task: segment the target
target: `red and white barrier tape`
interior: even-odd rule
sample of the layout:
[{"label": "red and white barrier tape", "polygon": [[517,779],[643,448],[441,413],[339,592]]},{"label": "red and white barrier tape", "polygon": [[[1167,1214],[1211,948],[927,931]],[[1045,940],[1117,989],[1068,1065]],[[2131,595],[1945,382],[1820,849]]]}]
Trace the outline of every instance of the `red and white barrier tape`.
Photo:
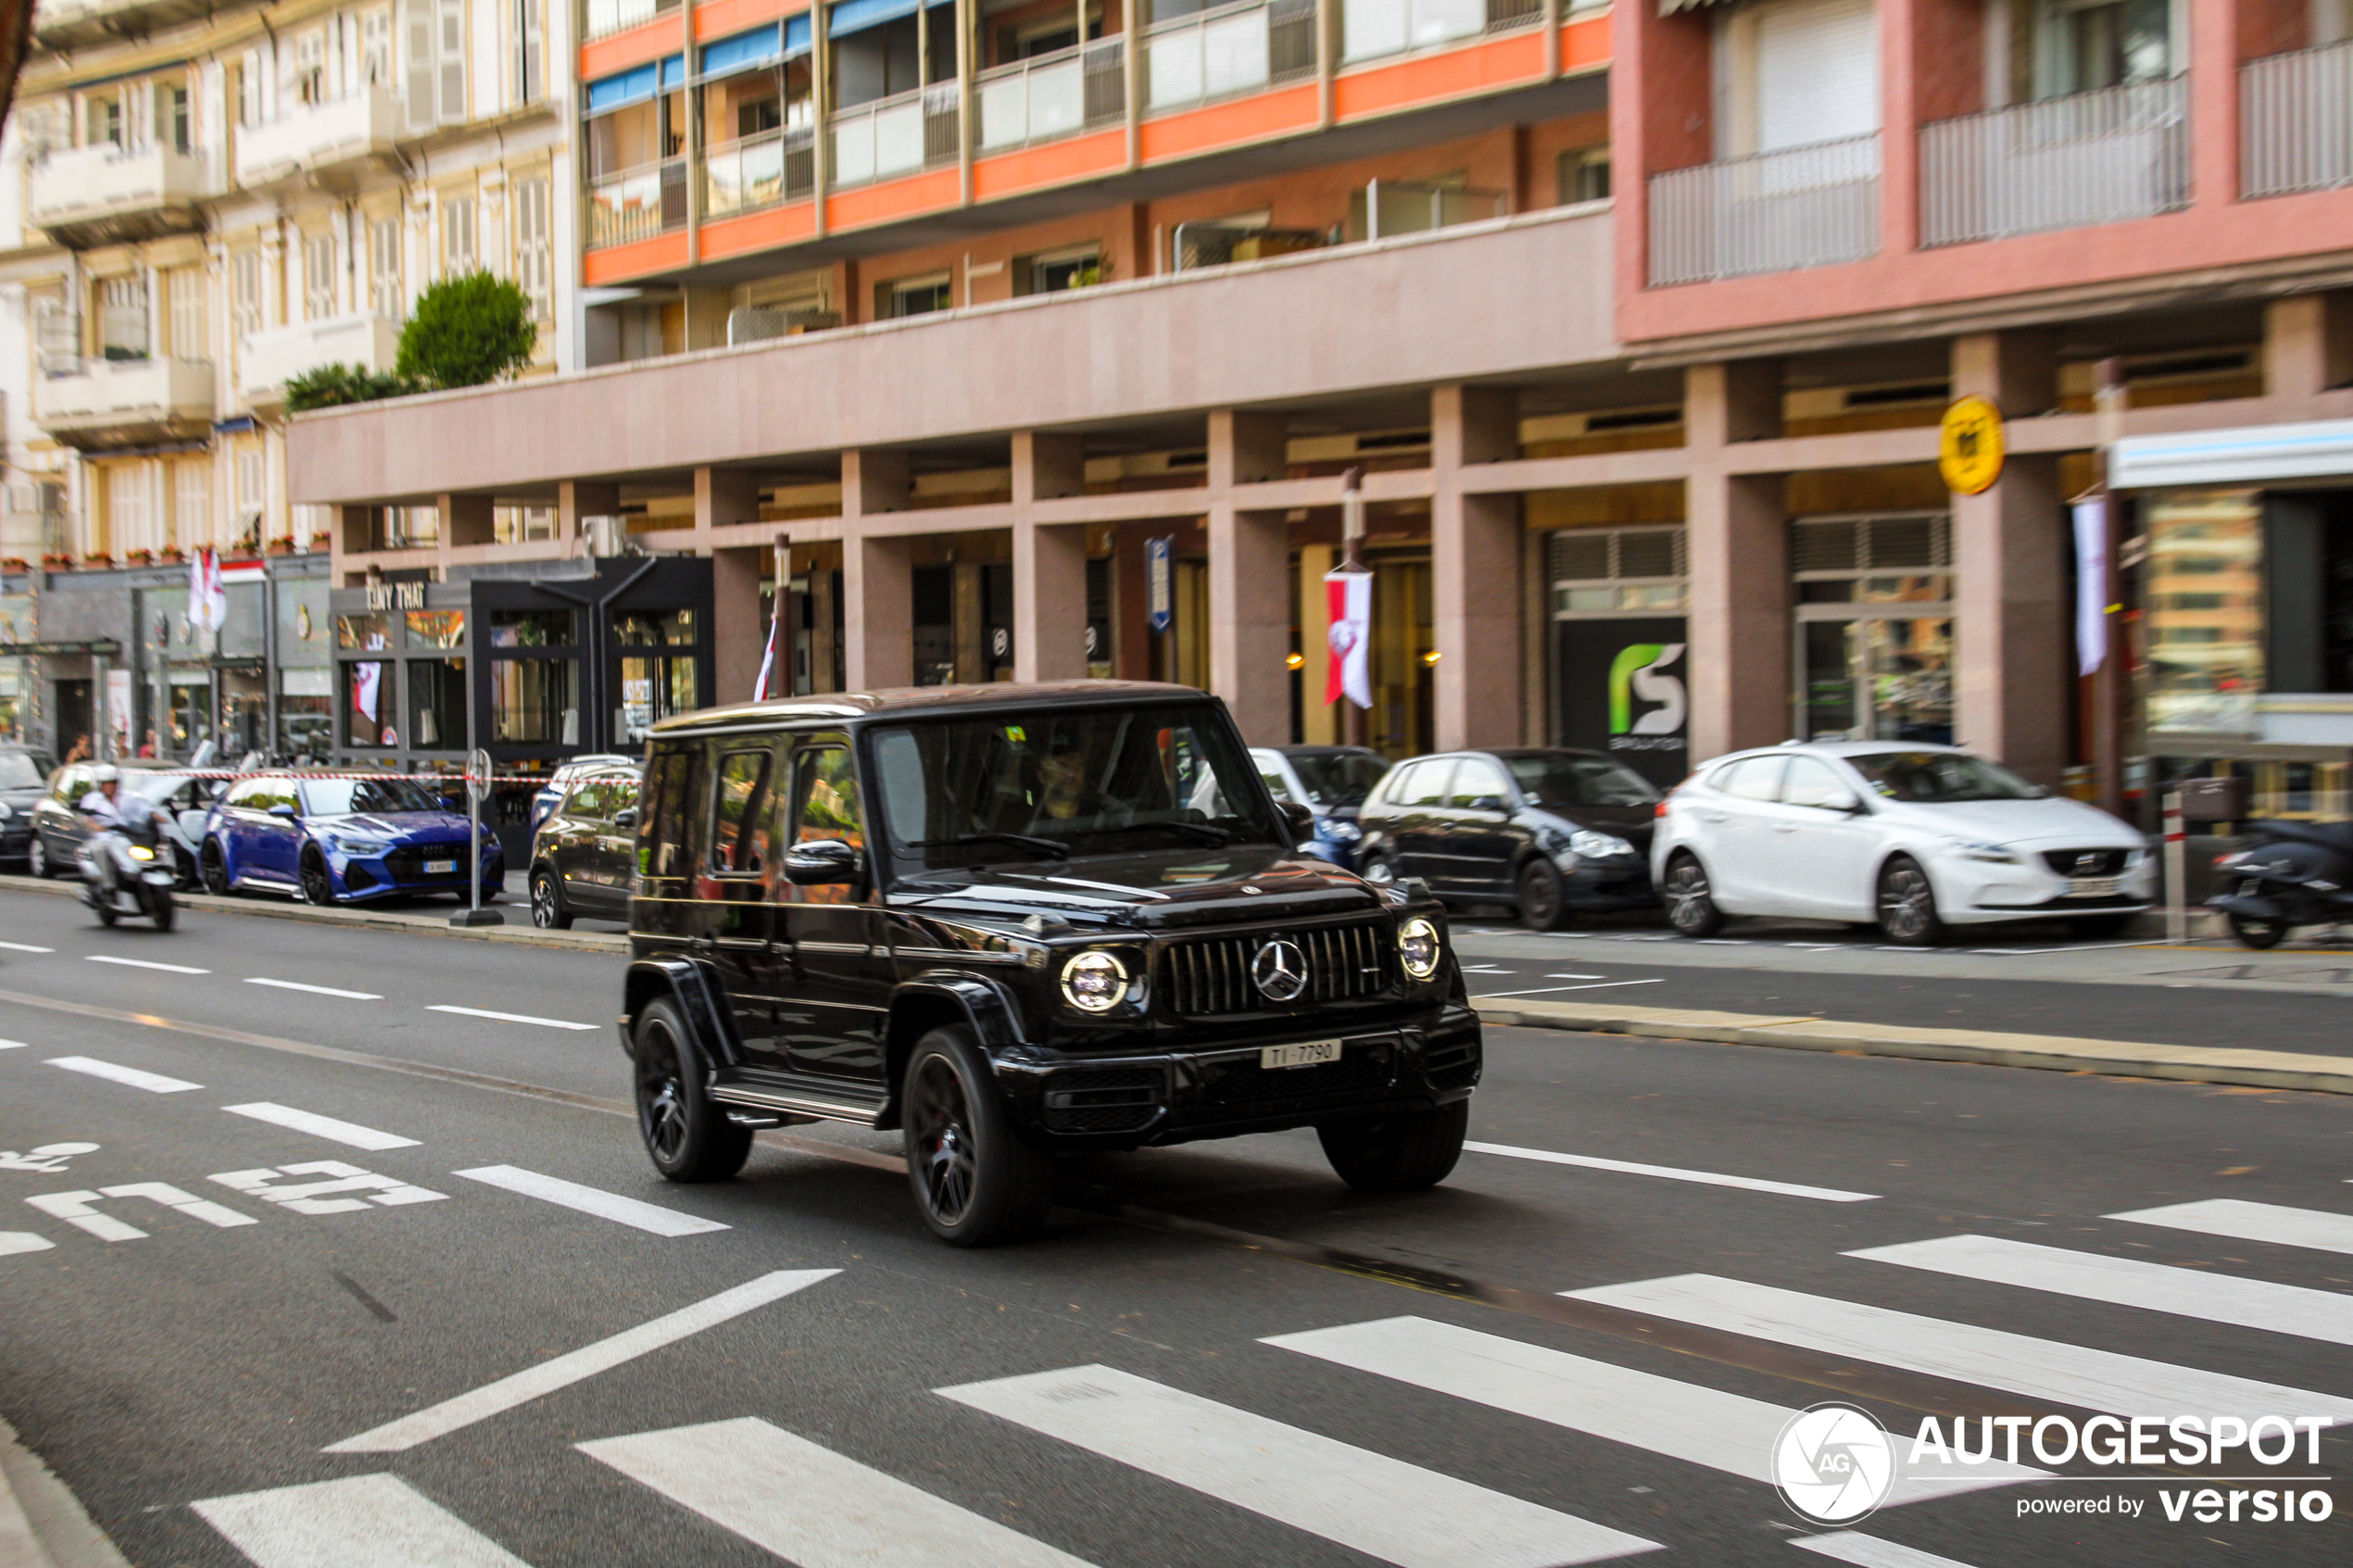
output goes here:
[{"label": "red and white barrier tape", "polygon": [[[231,780],[264,777],[279,778],[291,777],[300,780],[393,780],[462,784],[469,776],[461,771],[425,773],[405,773],[370,771],[317,771],[303,769],[273,769],[236,771],[173,768],[167,764],[154,771],[167,771],[182,777]],[[547,775],[487,775],[487,783],[547,786],[554,781]]]}]

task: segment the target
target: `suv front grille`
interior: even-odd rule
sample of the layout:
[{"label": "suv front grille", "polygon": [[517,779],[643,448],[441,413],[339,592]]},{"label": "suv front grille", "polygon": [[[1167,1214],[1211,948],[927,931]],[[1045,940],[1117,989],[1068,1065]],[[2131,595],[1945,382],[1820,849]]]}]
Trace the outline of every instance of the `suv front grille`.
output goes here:
[{"label": "suv front grille", "polygon": [[2102,877],[2118,875],[2122,871],[2129,851],[2120,848],[2099,848],[2095,849],[2060,849],[2043,852],[2043,858],[2052,872],[2063,876]]},{"label": "suv front grille", "polygon": [[1201,1068],[1203,1098],[1209,1104],[1226,1106],[1258,1103],[1386,1087],[1394,1077],[1394,1047],[1382,1041],[1346,1045],[1339,1060],[1312,1066],[1269,1069],[1263,1067],[1256,1054],[1204,1062]]},{"label": "suv front grille", "polygon": [[1307,986],[1294,1002],[1304,1005],[1355,999],[1378,995],[1389,985],[1390,949],[1386,922],[1371,922],[1184,940],[1169,943],[1164,949],[1164,982],[1171,1008],[1180,1014],[1202,1016],[1254,1011],[1273,1004],[1260,994],[1251,976],[1259,947],[1277,935],[1296,943],[1305,957],[1308,973]]}]

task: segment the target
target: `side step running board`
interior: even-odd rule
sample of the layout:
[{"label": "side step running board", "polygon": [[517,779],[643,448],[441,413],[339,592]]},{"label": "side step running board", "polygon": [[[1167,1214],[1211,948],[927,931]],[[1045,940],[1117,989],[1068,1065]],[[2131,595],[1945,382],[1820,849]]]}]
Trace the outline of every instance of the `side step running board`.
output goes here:
[{"label": "side step running board", "polygon": [[712,1085],[709,1090],[711,1099],[725,1104],[757,1108],[799,1116],[849,1123],[873,1128],[882,1116],[886,1102],[819,1095],[779,1088],[723,1082]]}]

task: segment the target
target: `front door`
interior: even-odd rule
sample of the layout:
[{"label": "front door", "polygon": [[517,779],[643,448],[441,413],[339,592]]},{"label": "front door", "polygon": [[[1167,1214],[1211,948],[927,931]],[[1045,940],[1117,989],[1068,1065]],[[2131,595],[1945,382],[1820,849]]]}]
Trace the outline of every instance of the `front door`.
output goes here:
[{"label": "front door", "polygon": [[838,734],[806,739],[793,751],[788,845],[839,839],[860,852],[860,872],[851,883],[824,885],[781,884],[779,911],[789,949],[783,955],[789,974],[778,1005],[777,1034],[793,1069],[882,1085],[888,999],[893,979],[889,952],[884,942],[864,826],[865,816],[848,738]]},{"label": "front door", "polygon": [[[298,815],[304,805],[296,781],[288,778],[273,778],[262,781],[263,789],[247,803],[257,810],[249,811],[240,833],[245,872],[262,880],[287,885],[295,884],[303,836]],[[296,815],[283,814],[289,808]]]},{"label": "front door", "polygon": [[1411,764],[1392,793],[1398,814],[1391,819],[1391,833],[1397,852],[1396,872],[1402,877],[1418,877],[1437,886],[1447,880],[1452,867],[1446,858],[1443,836],[1447,829],[1448,788],[1456,764],[1453,758],[1439,758]]},{"label": "front door", "polygon": [[1867,920],[1871,917],[1876,867],[1873,850],[1880,835],[1869,817],[1831,808],[1830,802],[1856,793],[1827,762],[1802,755],[1789,757],[1778,805],[1771,809],[1769,859],[1778,891],[1792,904],[1792,912],[1848,921]]},{"label": "front door", "polygon": [[1517,843],[1512,834],[1510,805],[1513,791],[1498,765],[1484,758],[1471,757],[1459,760],[1451,782],[1445,845],[1449,884],[1464,891],[1496,891],[1505,888]]}]

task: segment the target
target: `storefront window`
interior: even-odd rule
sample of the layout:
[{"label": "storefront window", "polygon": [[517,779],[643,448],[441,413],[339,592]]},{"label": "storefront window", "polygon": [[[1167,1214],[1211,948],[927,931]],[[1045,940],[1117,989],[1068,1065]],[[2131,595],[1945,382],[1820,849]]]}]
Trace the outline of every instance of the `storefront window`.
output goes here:
[{"label": "storefront window", "polygon": [[286,669],[280,671],[278,750],[288,757],[323,759],[333,750],[331,671],[324,667]]},{"label": "storefront window", "polygon": [[390,617],[383,612],[336,616],[336,646],[341,649],[368,651],[390,648]]},{"label": "storefront window", "polygon": [[1891,740],[1948,744],[1952,741],[1955,656],[1951,527],[1946,516],[1925,514],[1795,519],[1791,525],[1791,553],[1798,635],[1797,733],[1811,740]]},{"label": "storefront window", "polygon": [[673,715],[691,711],[700,706],[697,694],[697,660],[692,655],[664,658],[625,658],[621,660],[623,702],[616,727],[626,747],[641,747],[653,724]]},{"label": "storefront window", "polygon": [[501,744],[578,745],[578,665],[576,660],[546,659],[502,659],[493,662],[492,689],[493,739]]},{"label": "storefront window", "polygon": [[465,612],[459,610],[406,611],[405,618],[408,641],[411,647],[454,648],[463,646],[465,639]]},{"label": "storefront window", "polygon": [[343,709],[347,745],[354,746],[390,746],[397,744],[393,710],[394,665],[387,661],[356,661],[342,665]]},{"label": "storefront window", "polygon": [[490,611],[490,646],[498,648],[553,646],[571,646],[578,642],[574,612],[569,610],[497,609]]},{"label": "storefront window", "polygon": [[2253,492],[2174,493],[2146,502],[2148,553],[2145,572],[2149,727],[2154,731],[2250,734],[2257,729],[2255,697],[2264,685],[2262,573],[2264,570],[2260,497]]},{"label": "storefront window", "polygon": [[465,659],[412,659],[409,666],[410,745],[422,750],[459,750],[466,746]]},{"label": "storefront window", "polygon": [[616,615],[613,624],[615,639],[623,645],[691,645],[697,640],[696,612],[689,608],[664,613],[632,612]]}]

